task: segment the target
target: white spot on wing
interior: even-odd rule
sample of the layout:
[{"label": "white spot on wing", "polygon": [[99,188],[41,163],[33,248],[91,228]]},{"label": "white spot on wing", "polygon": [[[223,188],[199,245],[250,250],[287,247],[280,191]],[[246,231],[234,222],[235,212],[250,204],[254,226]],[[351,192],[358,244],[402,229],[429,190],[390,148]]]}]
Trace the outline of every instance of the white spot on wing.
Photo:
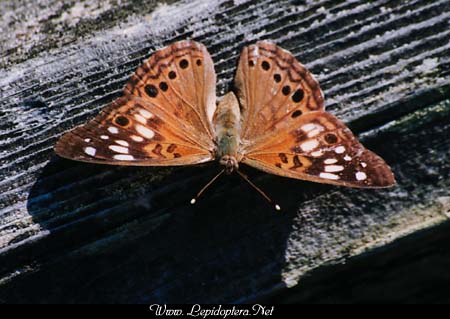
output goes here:
[{"label": "white spot on wing", "polygon": [[316,128],[316,125],[312,123],[309,123],[304,125],[300,128],[305,132],[308,132]]},{"label": "white spot on wing", "polygon": [[88,143],[92,140],[89,138],[87,138],[83,140],[87,143]]},{"label": "white spot on wing", "polygon": [[116,140],[115,142],[120,145],[127,147],[129,147],[129,143],[127,141],[121,140]]},{"label": "white spot on wing", "polygon": [[141,125],[136,125],[136,129],[138,133],[142,135],[144,137],[148,139],[150,139],[154,137],[155,133],[150,129]]},{"label": "white spot on wing", "polygon": [[345,151],[345,147],[343,146],[339,146],[335,148],[335,152],[338,154],[344,153]]},{"label": "white spot on wing", "polygon": [[139,113],[146,119],[148,119],[154,116],[153,115],[151,112],[150,112],[144,109],[140,109]]},{"label": "white spot on wing", "polygon": [[322,130],[317,128],[316,128],[312,130],[307,133],[307,136],[310,138],[315,136],[319,134]]},{"label": "white spot on wing", "polygon": [[328,172],[338,172],[344,170],[344,167],[341,165],[329,165],[325,166],[325,171]]},{"label": "white spot on wing", "polygon": [[344,158],[345,161],[350,161],[353,159],[348,155],[347,154]]},{"label": "white spot on wing", "polygon": [[133,135],[131,137],[134,141],[139,142],[145,141],[144,140],[141,136]]},{"label": "white spot on wing", "polygon": [[110,149],[114,151],[115,152],[119,153],[128,154],[128,149],[129,148],[120,146],[114,145],[110,145],[109,148]]},{"label": "white spot on wing", "polygon": [[329,173],[321,173],[318,175],[322,178],[334,180],[338,180],[339,178],[339,176],[335,174]]},{"label": "white spot on wing", "polygon": [[355,176],[358,181],[364,180],[368,177],[367,176],[364,172],[357,172],[355,175]]},{"label": "white spot on wing", "polygon": [[146,124],[147,122],[147,120],[142,116],[138,114],[135,114],[134,116],[137,121],[143,124]]},{"label": "white spot on wing", "polygon": [[118,128],[113,126],[110,126],[108,129],[109,132],[113,134],[117,134],[118,132]]},{"label": "white spot on wing", "polygon": [[131,155],[126,155],[120,154],[118,155],[114,155],[113,158],[117,160],[128,161],[134,160],[134,157]]},{"label": "white spot on wing", "polygon": [[367,164],[365,162],[361,162],[360,164],[363,168],[367,167]]},{"label": "white spot on wing", "polygon": [[319,150],[317,151],[315,151],[311,153],[311,156],[315,157],[319,157],[323,155],[323,151]]},{"label": "white spot on wing", "polygon": [[96,152],[96,149],[93,147],[87,147],[85,148],[84,149],[84,150],[86,154],[91,156],[95,156]]},{"label": "white spot on wing", "polygon": [[109,136],[105,135],[101,135],[100,138],[104,140],[108,140],[109,138]]},{"label": "white spot on wing", "polygon": [[338,162],[338,160],[333,158],[329,158],[331,159],[326,159],[324,162],[324,164],[333,164]]},{"label": "white spot on wing", "polygon": [[317,140],[311,140],[306,142],[305,142],[300,145],[301,149],[306,152],[310,151],[316,148],[319,144]]}]

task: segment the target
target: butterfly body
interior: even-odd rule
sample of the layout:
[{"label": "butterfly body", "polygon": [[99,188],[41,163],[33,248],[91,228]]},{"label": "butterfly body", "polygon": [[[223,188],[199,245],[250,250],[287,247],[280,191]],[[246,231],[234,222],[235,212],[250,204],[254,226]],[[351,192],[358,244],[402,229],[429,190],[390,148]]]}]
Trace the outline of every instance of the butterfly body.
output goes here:
[{"label": "butterfly body", "polygon": [[221,99],[218,105],[213,118],[215,138],[217,148],[215,153],[216,159],[218,159],[220,164],[224,165],[226,168],[226,173],[229,174],[238,169],[240,140],[239,138],[240,134],[240,113],[238,101],[234,93],[230,92]]},{"label": "butterfly body", "polygon": [[365,148],[345,125],[330,113],[325,112],[323,94],[317,81],[304,65],[299,63],[291,53],[267,41],[262,41],[244,48],[241,53],[235,79],[235,93],[229,92],[216,104],[216,76],[211,57],[203,45],[194,41],[187,40],[177,42],[155,52],[132,76],[125,87],[124,96],[110,103],[96,118],[64,135],[55,146],[56,153],[65,158],[93,163],[117,165],[160,166],[192,165],[216,160],[225,167],[226,174],[238,171],[240,162],[270,173],[291,178],[344,186],[370,188],[388,187],[396,183],[388,165],[378,156]]}]

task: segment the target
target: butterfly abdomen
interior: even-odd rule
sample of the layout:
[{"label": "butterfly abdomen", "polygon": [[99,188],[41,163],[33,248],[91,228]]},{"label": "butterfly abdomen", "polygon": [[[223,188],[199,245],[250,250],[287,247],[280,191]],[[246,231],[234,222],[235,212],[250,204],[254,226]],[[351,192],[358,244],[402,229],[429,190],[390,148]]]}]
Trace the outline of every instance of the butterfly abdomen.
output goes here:
[{"label": "butterfly abdomen", "polygon": [[217,147],[216,152],[216,158],[225,164],[228,160],[223,161],[222,158],[230,159],[233,161],[233,165],[237,166],[238,149],[239,145],[240,114],[238,101],[234,93],[230,92],[222,98],[218,105],[213,118],[213,122],[215,133]]}]

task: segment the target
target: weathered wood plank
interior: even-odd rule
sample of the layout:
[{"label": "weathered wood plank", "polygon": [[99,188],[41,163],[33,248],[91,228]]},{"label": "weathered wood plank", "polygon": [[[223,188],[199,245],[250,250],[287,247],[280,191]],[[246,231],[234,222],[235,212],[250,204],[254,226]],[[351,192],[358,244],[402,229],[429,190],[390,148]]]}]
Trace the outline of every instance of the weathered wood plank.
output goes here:
[{"label": "weathered wood plank", "polygon": [[[80,8],[69,1],[38,0],[31,8],[34,34],[25,24],[10,23],[11,15],[21,10],[12,2],[6,2],[9,14],[0,17],[0,26],[9,32],[2,33],[0,84],[0,300],[7,302],[33,301],[38,302],[244,302],[272,294],[294,285],[311,269],[356,255],[420,229],[445,222],[449,205],[449,115],[449,31],[450,5],[448,1],[186,1],[160,6],[129,1],[113,2],[87,1],[89,14],[78,15]],[[174,169],[106,167],[62,160],[53,155],[52,146],[62,133],[96,114],[103,106],[118,96],[128,77],[143,60],[161,46],[188,37],[203,42],[212,53],[219,79],[218,89],[222,95],[231,85],[240,48],[259,39],[269,39],[290,50],[317,75],[325,93],[327,108],[348,123],[369,147],[381,155],[392,165],[399,184],[396,188],[379,191],[351,190],[285,179],[246,169],[250,176],[284,206],[285,214],[277,215],[250,189],[237,178],[222,179],[195,207],[187,206],[190,198],[217,169],[214,165]],[[45,9],[35,10],[39,2]]]}]

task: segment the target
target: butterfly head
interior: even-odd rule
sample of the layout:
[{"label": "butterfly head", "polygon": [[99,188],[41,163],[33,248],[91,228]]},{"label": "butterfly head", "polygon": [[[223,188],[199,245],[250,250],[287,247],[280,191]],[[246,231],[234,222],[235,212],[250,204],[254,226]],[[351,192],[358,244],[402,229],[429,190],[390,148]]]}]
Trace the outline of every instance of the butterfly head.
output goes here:
[{"label": "butterfly head", "polygon": [[238,162],[236,158],[233,156],[227,155],[225,155],[221,157],[219,161],[220,164],[225,166],[225,172],[226,174],[230,174],[233,172],[238,170],[239,168]]}]

